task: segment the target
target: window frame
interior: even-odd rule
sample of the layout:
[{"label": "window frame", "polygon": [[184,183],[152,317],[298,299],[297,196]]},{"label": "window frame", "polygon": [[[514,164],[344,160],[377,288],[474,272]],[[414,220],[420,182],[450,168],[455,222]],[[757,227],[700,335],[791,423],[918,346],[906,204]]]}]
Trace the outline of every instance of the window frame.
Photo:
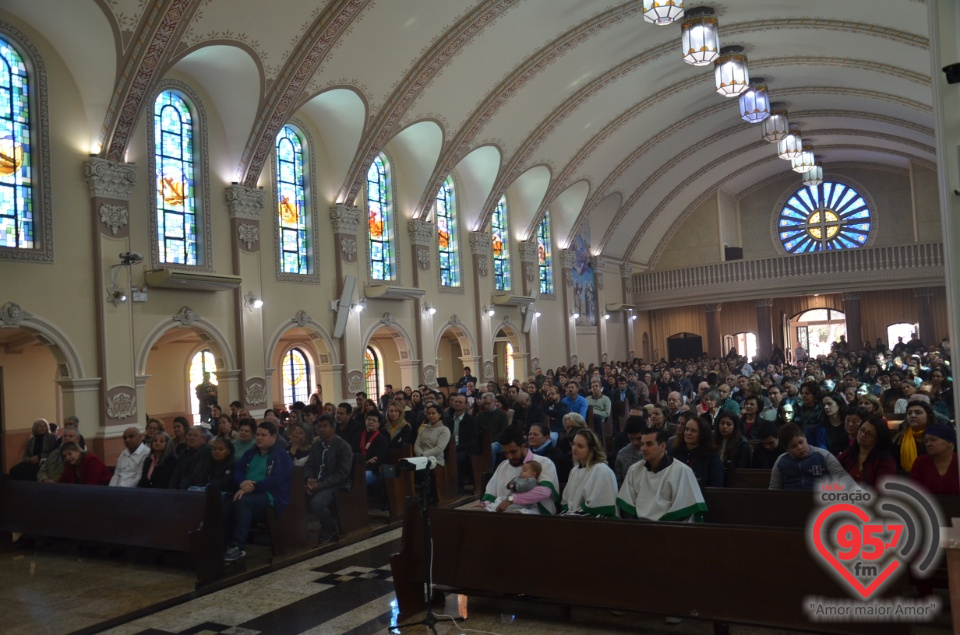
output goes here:
[{"label": "window frame", "polygon": [[[188,271],[213,272],[212,227],[210,197],[209,152],[206,111],[197,93],[186,83],[176,80],[167,79],[159,83],[151,94],[149,113],[147,117],[147,171],[152,184],[147,189],[148,208],[150,212],[150,255],[153,268]],[[194,173],[194,187],[197,204],[197,251],[198,263],[194,265],[161,262],[159,250],[158,209],[156,203],[156,183],[157,155],[155,139],[156,131],[154,109],[157,99],[166,91],[176,91],[192,110],[193,125]]]},{"label": "window frame", "polygon": [[[373,282],[388,284],[398,284],[400,280],[399,273],[399,258],[397,257],[398,241],[397,221],[394,204],[395,199],[392,161],[385,151],[381,151],[376,157],[382,161],[384,168],[384,176],[386,180],[386,191],[387,201],[381,205],[387,212],[384,216],[384,232],[389,230],[392,256],[390,260],[391,276],[387,278],[374,278],[372,271],[372,238],[369,225],[369,180],[365,175],[365,187],[363,196],[365,212],[364,223],[366,238],[365,242],[367,251],[366,266],[368,279]],[[371,162],[366,174],[368,176],[374,162]]]},{"label": "window frame", "polygon": [[[435,228],[435,237],[434,242],[437,254],[437,274],[439,292],[463,294],[464,290],[463,269],[460,234],[458,204],[458,196],[459,185],[451,172],[445,179],[435,194],[433,216]],[[446,207],[453,210],[452,217],[452,223],[453,229],[450,234],[454,244],[453,252],[455,256],[457,280],[457,285],[443,285],[442,269],[440,264],[439,225],[437,202],[440,192],[449,181],[452,203]]]},{"label": "window frame", "polygon": [[[869,213],[868,221],[870,226],[866,239],[859,247],[846,247],[838,249],[822,249],[810,251],[798,252],[787,251],[780,236],[781,229],[780,224],[781,215],[788,202],[802,191],[810,189],[803,185],[797,186],[793,182],[786,190],[779,199],[773,209],[771,216],[771,238],[774,244],[778,256],[796,256],[820,254],[844,251],[852,251],[872,247],[877,235],[880,214],[876,203],[864,186],[844,176],[836,175],[824,182],[843,186],[853,191],[862,198]],[[818,191],[822,191],[823,183],[817,186]]]},{"label": "window frame", "polygon": [[[280,359],[280,397],[282,402],[286,405],[291,405],[297,401],[308,402],[313,390],[315,384],[313,374],[315,365],[308,351],[295,344],[283,352]],[[285,399],[288,385],[286,375],[287,369],[286,365],[288,357],[294,354],[301,355],[304,365],[304,373],[306,385],[306,397],[303,399],[297,399],[292,387],[291,389],[292,398],[289,402]]]},{"label": "window frame", "polygon": [[52,195],[50,157],[50,141],[48,103],[48,89],[46,67],[40,54],[24,33],[6,21],[0,20],[0,35],[18,54],[26,67],[29,90],[30,141],[31,187],[31,204],[33,208],[34,235],[33,248],[9,247],[0,247],[0,259],[49,263],[54,261]]},{"label": "window frame", "polygon": [[[552,229],[550,225],[550,214],[549,210],[545,210],[543,216],[537,226],[536,234],[538,246],[538,258],[537,262],[538,270],[538,287],[539,295],[544,296],[551,297],[555,296],[556,288],[556,283],[553,268],[553,258]],[[539,261],[539,247],[545,241],[542,241],[541,232],[543,228],[546,228],[546,242],[545,261],[542,265]],[[545,276],[549,287],[549,291],[544,291]]]},{"label": "window frame", "polygon": [[[506,195],[503,195],[491,215],[491,247],[493,256],[493,274],[494,290],[508,292],[512,291],[512,272],[510,246],[509,211]],[[500,219],[500,238],[502,245],[502,255],[498,258],[495,246],[497,234],[494,227],[499,215]],[[504,282],[502,286],[497,282],[501,278]]]},{"label": "window frame", "polygon": [[313,140],[305,124],[299,118],[290,118],[284,126],[292,126],[300,138],[302,151],[304,155],[304,173],[305,213],[308,219],[306,235],[308,257],[310,261],[309,273],[301,274],[287,273],[282,270],[282,251],[281,247],[279,214],[276,207],[278,203],[278,181],[276,147],[275,139],[271,172],[272,183],[274,190],[274,204],[272,218],[276,279],[280,282],[291,282],[311,284],[320,284],[320,268],[318,260],[318,226],[314,182],[316,172]]}]

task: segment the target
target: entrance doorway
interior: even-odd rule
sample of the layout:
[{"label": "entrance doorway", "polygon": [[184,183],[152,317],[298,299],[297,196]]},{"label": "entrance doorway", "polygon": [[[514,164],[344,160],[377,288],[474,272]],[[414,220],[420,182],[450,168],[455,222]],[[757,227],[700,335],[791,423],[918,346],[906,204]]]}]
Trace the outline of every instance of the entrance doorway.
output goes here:
[{"label": "entrance doorway", "polygon": [[831,352],[832,346],[842,336],[846,336],[845,314],[838,310],[826,308],[827,309],[814,309],[802,312],[790,318],[788,331],[791,352],[799,343],[807,352],[810,358],[814,358],[820,355],[827,355]]}]

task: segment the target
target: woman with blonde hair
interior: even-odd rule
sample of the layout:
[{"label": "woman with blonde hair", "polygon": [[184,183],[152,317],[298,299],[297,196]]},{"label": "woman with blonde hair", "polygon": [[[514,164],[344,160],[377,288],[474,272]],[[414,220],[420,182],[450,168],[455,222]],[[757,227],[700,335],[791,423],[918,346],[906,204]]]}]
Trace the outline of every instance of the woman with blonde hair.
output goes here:
[{"label": "woman with blonde hair", "polygon": [[563,493],[561,504],[562,514],[616,518],[616,502],[618,490],[615,474],[608,465],[603,446],[598,436],[586,426],[577,430],[572,438],[571,451],[573,466]]}]

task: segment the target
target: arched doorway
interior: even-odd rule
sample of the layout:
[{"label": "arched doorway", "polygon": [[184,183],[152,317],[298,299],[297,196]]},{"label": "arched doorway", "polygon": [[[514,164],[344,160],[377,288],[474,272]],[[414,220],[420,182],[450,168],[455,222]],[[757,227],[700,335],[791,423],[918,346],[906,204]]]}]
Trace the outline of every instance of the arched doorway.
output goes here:
[{"label": "arched doorway", "polygon": [[515,379],[525,379],[526,370],[525,365],[516,363],[518,359],[523,359],[523,345],[519,330],[506,319],[498,326],[494,340],[494,357],[496,361],[492,369],[488,369],[485,363],[484,375],[488,375],[488,370],[492,370],[492,377],[480,377],[484,381],[494,381],[500,384],[511,382]]},{"label": "arched doorway", "polygon": [[897,323],[887,326],[887,346],[891,351],[897,345],[899,338],[905,344],[911,340],[919,330],[919,323]]},{"label": "arched doorway", "polygon": [[270,344],[268,361],[273,372],[270,378],[272,405],[275,409],[288,408],[297,401],[308,402],[311,394],[319,390],[324,401],[335,402],[339,400],[340,391],[334,368],[336,358],[329,337],[323,329],[307,317],[299,322],[295,318],[289,326],[276,334]]},{"label": "arched doorway", "polygon": [[401,389],[405,386],[415,387],[421,382],[419,369],[414,361],[412,340],[402,326],[394,320],[391,314],[387,313],[369,329],[363,341],[363,356],[360,361],[361,367],[352,369],[347,374],[348,391],[351,395],[361,391],[368,392],[368,398],[377,400],[382,394],[372,395],[368,389],[368,378],[369,362],[368,353],[375,351],[379,368],[376,376],[385,385],[390,384],[396,389]]},{"label": "arched doorway", "polygon": [[463,370],[465,366],[471,366],[471,373],[477,377],[481,377],[481,369],[472,367],[471,359],[477,354],[473,336],[460,321],[455,314],[447,323],[441,326],[437,338],[435,350],[436,366],[436,376],[438,380],[444,377],[451,387],[463,376]]},{"label": "arched doorway", "polygon": [[723,336],[723,347],[722,351],[725,356],[732,348],[737,354],[751,360],[757,355],[757,338],[755,334],[751,332],[742,332]]},{"label": "arched doorway", "polygon": [[831,351],[833,343],[837,342],[841,336],[846,336],[845,314],[838,310],[827,308],[819,308],[805,311],[797,314],[789,319],[788,334],[790,341],[789,350],[794,351],[798,345],[803,346],[809,357],[814,358],[820,355],[828,355]]}]

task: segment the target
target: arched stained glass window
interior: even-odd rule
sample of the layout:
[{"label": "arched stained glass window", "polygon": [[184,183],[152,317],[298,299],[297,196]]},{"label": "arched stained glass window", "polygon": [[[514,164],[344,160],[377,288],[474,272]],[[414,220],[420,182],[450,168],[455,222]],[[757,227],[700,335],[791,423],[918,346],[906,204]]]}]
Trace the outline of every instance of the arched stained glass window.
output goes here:
[{"label": "arched stained glass window", "polygon": [[311,266],[309,232],[309,216],[306,198],[303,143],[293,126],[285,125],[277,136],[276,153],[277,194],[279,226],[280,265],[282,273],[305,275],[311,273]]},{"label": "arched stained glass window", "polygon": [[395,271],[394,238],[392,203],[390,192],[390,179],[389,166],[383,155],[379,155],[372,163],[367,174],[367,211],[368,217],[370,278],[376,280],[394,280],[396,276]]},{"label": "arched stained glass window", "polygon": [[449,175],[438,191],[436,199],[436,211],[435,218],[438,236],[440,280],[442,286],[453,287],[460,287],[460,272],[457,219],[453,180]]},{"label": "arched stained glass window", "polygon": [[0,247],[23,249],[34,249],[34,207],[32,195],[30,117],[29,106],[30,92],[29,79],[23,59],[8,42],[0,37]]},{"label": "arched stained glass window", "polygon": [[298,348],[293,348],[287,352],[283,359],[282,370],[283,395],[285,404],[289,406],[299,401],[307,402],[311,391],[310,380],[310,365],[304,352]]},{"label": "arched stained glass window", "polygon": [[813,188],[802,186],[787,200],[780,212],[778,222],[778,233],[781,244],[787,253],[796,254],[830,250],[861,248],[867,242],[871,229],[871,212],[863,196],[850,186],[835,182],[825,182]]},{"label": "arched stained glass window", "polygon": [[190,364],[187,392],[190,396],[191,404],[191,410],[194,425],[199,424],[201,409],[200,404],[195,387],[204,382],[204,373],[210,373],[210,382],[215,385],[218,384],[215,359],[213,353],[208,349],[203,349],[195,354]]},{"label": "arched stained glass window", "polygon": [[368,346],[365,352],[364,364],[365,388],[368,398],[378,402],[383,384],[382,368],[380,362],[380,357],[376,350],[372,347]]},{"label": "arched stained glass window", "polygon": [[540,293],[550,295],[554,293],[552,262],[551,234],[549,222],[549,211],[545,211],[544,215],[537,229],[538,253],[538,263],[540,287]]},{"label": "arched stained glass window", "polygon": [[198,262],[198,213],[195,185],[194,126],[190,108],[184,99],[174,91],[164,91],[156,99],[154,113],[157,224],[159,263],[196,266]]},{"label": "arched stained glass window", "polygon": [[495,209],[492,217],[491,226],[495,289],[508,292],[511,288],[511,279],[509,241],[508,214],[505,195],[500,200]]}]

